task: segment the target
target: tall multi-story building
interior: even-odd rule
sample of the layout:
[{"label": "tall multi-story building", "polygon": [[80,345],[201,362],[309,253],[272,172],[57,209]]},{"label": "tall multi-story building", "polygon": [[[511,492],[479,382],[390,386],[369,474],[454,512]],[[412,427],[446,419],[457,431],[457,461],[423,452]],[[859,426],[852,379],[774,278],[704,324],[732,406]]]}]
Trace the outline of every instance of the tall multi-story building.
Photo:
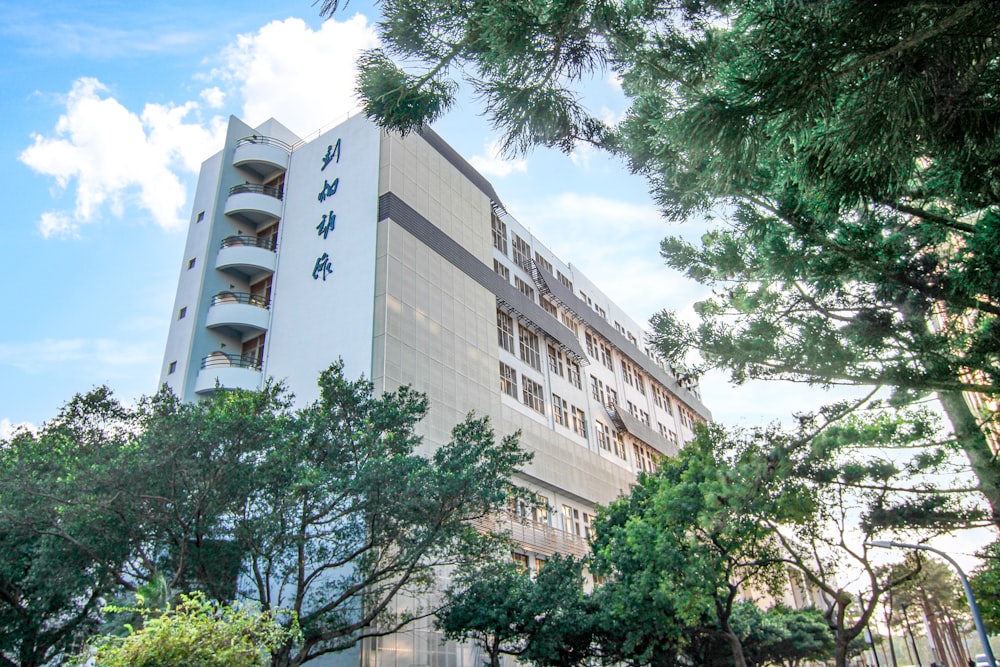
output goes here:
[{"label": "tall multi-story building", "polygon": [[[584,554],[595,504],[611,502],[660,456],[670,455],[693,434],[693,424],[710,419],[695,386],[683,383],[643,347],[643,330],[578,270],[558,258],[507,212],[494,188],[431,129],[401,137],[383,132],[359,115],[309,140],[301,140],[273,119],[255,129],[231,117],[224,148],[205,162],[200,173],[162,371],[162,380],[187,401],[223,388],[259,388],[265,377],[281,378],[303,403],[315,399],[318,373],[340,357],[349,376],[367,375],[380,391],[409,383],[429,396],[431,410],[421,427],[427,448],[448,441],[451,428],[472,410],[490,416],[499,435],[521,430],[521,444],[535,456],[516,482],[544,499],[548,512],[512,507],[508,523],[520,545],[515,557],[534,570],[554,553]],[[467,649],[444,643],[425,624],[365,644],[359,655],[365,665],[472,665]]]}]

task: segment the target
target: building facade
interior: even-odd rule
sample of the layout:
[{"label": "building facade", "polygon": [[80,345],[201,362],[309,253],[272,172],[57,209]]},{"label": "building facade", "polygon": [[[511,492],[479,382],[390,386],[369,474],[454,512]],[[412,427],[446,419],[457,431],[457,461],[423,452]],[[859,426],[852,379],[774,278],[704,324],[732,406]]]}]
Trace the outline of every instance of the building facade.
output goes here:
[{"label": "building facade", "polygon": [[[223,388],[259,388],[266,376],[285,381],[301,402],[315,400],[318,373],[342,357],[348,377],[367,376],[383,391],[408,383],[428,395],[432,409],[420,427],[427,449],[449,440],[451,428],[471,411],[490,416],[498,435],[521,430],[521,445],[535,455],[517,482],[544,499],[548,512],[512,507],[510,516],[496,519],[512,530],[521,547],[514,557],[535,570],[554,553],[585,554],[595,505],[610,503],[660,456],[669,455],[693,435],[694,424],[711,419],[695,386],[683,383],[644,347],[642,330],[576,268],[556,257],[508,213],[491,185],[430,129],[403,137],[383,132],[360,115],[305,141],[272,120],[255,129],[231,117],[224,148],[205,162],[200,174],[160,379],[187,401]],[[446,644],[425,624],[367,643],[350,660],[372,666],[439,665],[470,667],[478,663],[470,648]]]}]

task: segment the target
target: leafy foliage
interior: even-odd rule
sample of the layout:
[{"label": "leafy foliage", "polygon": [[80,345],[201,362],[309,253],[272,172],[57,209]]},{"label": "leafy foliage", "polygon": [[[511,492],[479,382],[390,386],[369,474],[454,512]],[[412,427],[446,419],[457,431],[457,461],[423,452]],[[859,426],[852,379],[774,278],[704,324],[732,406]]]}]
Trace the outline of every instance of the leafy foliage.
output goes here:
[{"label": "leafy foliage", "polygon": [[[982,0],[872,2],[831,0],[801,3],[778,0],[692,0],[618,3],[595,0],[483,1],[385,0],[379,66],[364,68],[362,91],[368,114],[386,127],[407,130],[416,126],[415,105],[395,102],[426,94],[429,121],[454,102],[454,79],[462,78],[503,136],[503,146],[512,152],[543,144],[567,150],[587,141],[623,156],[633,171],[647,175],[653,196],[669,221],[720,215],[723,221],[698,244],[668,238],[661,247],[667,263],[715,289],[715,296],[699,306],[701,326],[688,327],[670,312],[655,318],[659,349],[672,362],[686,362],[691,348],[701,352],[700,367],[728,368],[737,383],[753,378],[893,388],[900,404],[936,392],[1000,525],[1000,463],[993,457],[987,437],[995,439],[995,410],[969,407],[962,394],[969,389],[996,399],[1000,356],[1000,242],[1000,95],[1000,33],[993,3]],[[581,102],[584,84],[606,67],[615,71],[631,104],[622,122],[607,127]],[[381,66],[391,57],[426,67],[419,77]],[[321,13],[335,11],[339,0],[324,0]]]},{"label": "leafy foliage", "polygon": [[184,665],[188,667],[264,667],[269,664],[272,651],[297,637],[299,631],[293,617],[291,624],[279,622],[273,614],[259,612],[240,606],[228,606],[208,601],[201,592],[180,596],[179,602],[161,613],[155,613],[147,608],[130,609],[141,614],[144,621],[141,628],[124,637],[105,636],[95,643],[93,653],[94,667],[158,667],[164,665]]},{"label": "leafy foliage", "polygon": [[985,547],[979,555],[985,562],[970,573],[969,580],[978,603],[984,621],[996,631],[1000,630],[1000,543],[996,541]]}]

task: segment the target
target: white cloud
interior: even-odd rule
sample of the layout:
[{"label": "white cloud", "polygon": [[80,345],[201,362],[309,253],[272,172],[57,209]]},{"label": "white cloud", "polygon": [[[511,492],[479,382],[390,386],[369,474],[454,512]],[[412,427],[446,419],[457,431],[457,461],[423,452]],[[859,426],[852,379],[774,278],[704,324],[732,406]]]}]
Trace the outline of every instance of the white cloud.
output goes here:
[{"label": "white cloud", "polygon": [[224,92],[216,86],[202,90],[199,96],[209,108],[216,109],[222,108],[224,104],[226,96]]},{"label": "white cloud", "polygon": [[341,120],[347,113],[355,111],[359,106],[354,90],[357,71],[356,63],[361,50],[378,45],[376,31],[363,15],[358,14],[345,21],[327,20],[315,31],[301,19],[293,18],[269,23],[255,33],[242,35],[222,53],[223,64],[211,73],[210,78],[224,81],[237,90],[243,101],[243,117],[250,125],[258,125],[272,116],[301,136]]},{"label": "white cloud", "polygon": [[95,339],[51,339],[22,343],[0,343],[0,364],[8,365],[29,373],[41,372],[50,368],[70,363],[89,364],[104,370],[111,370],[133,367],[147,366],[159,359],[161,352],[159,341],[125,341],[101,338]]},{"label": "white cloud", "polygon": [[622,78],[617,72],[613,71],[609,71],[607,78],[607,83],[614,89],[619,92],[623,90],[622,82]]},{"label": "white cloud", "polygon": [[7,440],[18,431],[23,430],[27,430],[33,432],[38,432],[38,427],[34,424],[27,422],[13,423],[9,418],[2,418],[0,421],[0,440]]},{"label": "white cloud", "polygon": [[75,205],[72,212],[60,211],[43,213],[38,227],[45,237],[78,235],[80,225],[94,221],[107,207],[114,216],[121,217],[128,202],[148,212],[155,223],[167,229],[180,228],[184,223],[181,209],[186,205],[186,190],[177,172],[194,172],[201,160],[216,149],[221,140],[221,119],[214,119],[205,126],[196,119],[193,123],[187,119],[199,110],[195,101],[180,105],[147,104],[141,114],[134,113],[108,94],[108,88],[96,79],[85,77],[76,81],[65,100],[66,109],[50,135],[32,134],[33,143],[20,154],[19,159],[37,172],[53,177],[60,189],[74,188]]},{"label": "white cloud", "polygon": [[523,173],[527,171],[527,162],[523,159],[508,160],[502,156],[499,142],[496,140],[484,146],[485,155],[476,155],[469,159],[470,164],[478,171],[484,175],[502,178],[514,172]]}]

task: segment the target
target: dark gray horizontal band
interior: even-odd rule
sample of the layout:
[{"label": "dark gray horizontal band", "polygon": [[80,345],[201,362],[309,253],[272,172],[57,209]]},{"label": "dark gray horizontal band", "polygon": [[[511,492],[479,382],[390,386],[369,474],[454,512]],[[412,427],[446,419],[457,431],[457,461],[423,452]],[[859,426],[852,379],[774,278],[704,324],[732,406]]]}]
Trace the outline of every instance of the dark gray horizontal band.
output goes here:
[{"label": "dark gray horizontal band", "polygon": [[678,379],[660,367],[641,350],[602,317],[595,312],[581,299],[546,270],[535,264],[532,276],[541,291],[549,294],[571,311],[581,320],[657,381],[674,393],[700,416],[707,420],[711,420],[711,413],[694,393],[682,386]]},{"label": "dark gray horizontal band", "polygon": [[390,191],[380,196],[378,217],[379,221],[390,219],[496,296],[499,302],[515,313],[520,321],[525,321],[534,329],[553,341],[563,350],[584,363],[588,363],[587,358],[576,336],[565,326],[525,295],[516,289],[489,267]]}]

